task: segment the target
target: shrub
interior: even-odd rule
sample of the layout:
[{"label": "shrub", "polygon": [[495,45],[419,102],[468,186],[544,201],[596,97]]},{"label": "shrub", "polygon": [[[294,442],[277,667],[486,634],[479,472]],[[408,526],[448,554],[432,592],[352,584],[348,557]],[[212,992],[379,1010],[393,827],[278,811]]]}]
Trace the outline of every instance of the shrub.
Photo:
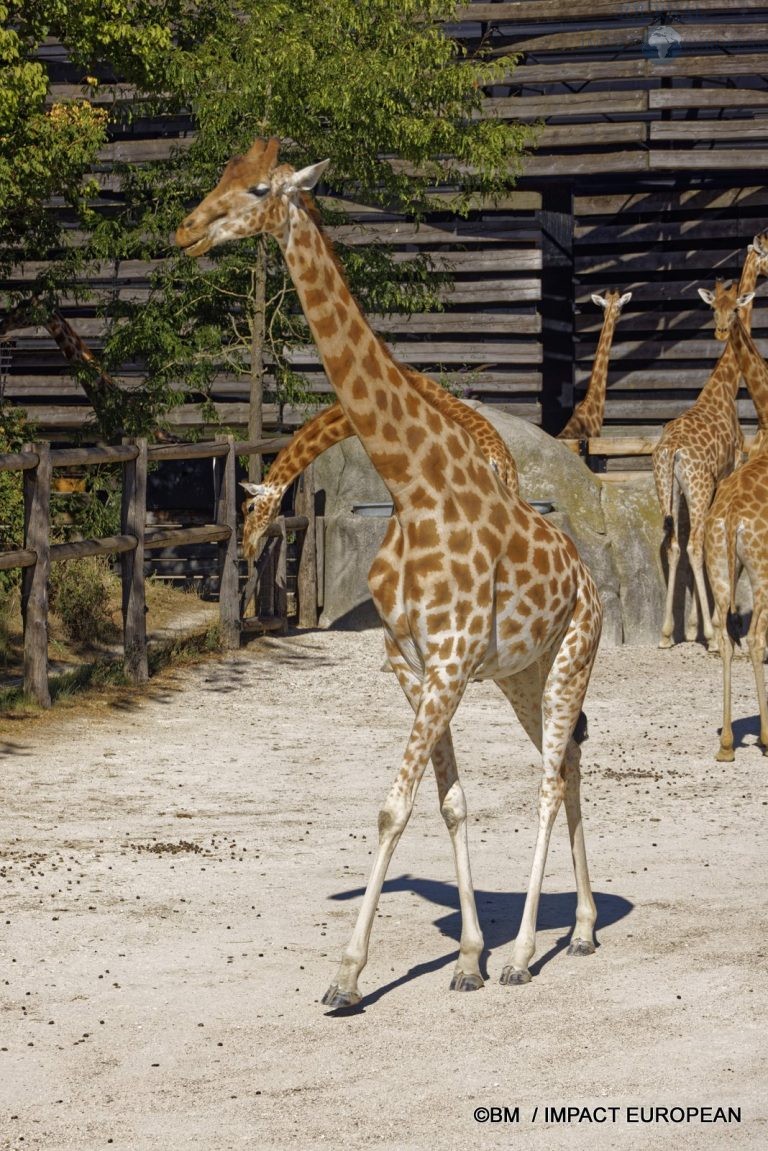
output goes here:
[{"label": "shrub", "polygon": [[98,557],[83,558],[53,564],[49,584],[50,606],[59,618],[68,638],[75,642],[94,643],[99,642],[106,643],[115,642],[119,636],[119,632],[113,620],[110,601],[118,583],[105,559]]}]

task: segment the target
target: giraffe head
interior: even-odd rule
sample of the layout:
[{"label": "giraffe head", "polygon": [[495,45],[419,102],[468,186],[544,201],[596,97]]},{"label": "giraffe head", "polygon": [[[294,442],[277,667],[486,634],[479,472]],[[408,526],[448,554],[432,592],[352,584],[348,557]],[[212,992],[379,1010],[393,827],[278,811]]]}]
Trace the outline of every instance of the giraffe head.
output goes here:
[{"label": "giraffe head", "polygon": [[625,304],[631,299],[632,293],[628,292],[622,294],[617,290],[608,290],[604,296],[597,293],[592,293],[591,298],[594,303],[603,308],[606,317],[617,318]]},{"label": "giraffe head", "polygon": [[266,232],[279,238],[285,235],[288,226],[291,203],[300,204],[302,195],[314,187],[328,164],[327,160],[297,171],[287,164],[277,165],[279,141],[273,137],[268,140],[257,139],[248,152],[229,161],[218,184],[184,220],[175,234],[176,243],[190,256],[198,257],[220,244]]},{"label": "giraffe head", "polygon": [[252,558],[256,553],[258,543],[269,524],[273,522],[279,513],[283,489],[270,483],[255,484],[244,482],[240,484],[246,491],[249,497],[241,504],[244,516],[243,539],[243,553],[246,559]]},{"label": "giraffe head", "polygon": [[699,288],[698,292],[702,299],[711,306],[714,312],[715,335],[718,340],[724,341],[728,339],[730,330],[738,311],[746,307],[756,295],[753,291],[738,296],[738,284],[717,280],[714,292],[707,289]]},{"label": "giraffe head", "polygon": [[748,246],[748,252],[753,253],[757,261],[757,277],[768,277],[768,231],[755,235],[752,242]]}]

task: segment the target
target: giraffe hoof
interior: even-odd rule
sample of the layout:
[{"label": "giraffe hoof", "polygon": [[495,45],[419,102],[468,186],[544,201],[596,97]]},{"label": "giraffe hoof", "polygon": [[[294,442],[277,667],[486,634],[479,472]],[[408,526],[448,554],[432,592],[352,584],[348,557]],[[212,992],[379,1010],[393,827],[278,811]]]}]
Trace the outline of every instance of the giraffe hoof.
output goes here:
[{"label": "giraffe hoof", "polygon": [[522,970],[516,969],[510,965],[506,965],[503,970],[499,981],[504,985],[511,986],[523,985],[530,982],[532,978],[530,971],[526,969]]},{"label": "giraffe hoof", "polygon": [[459,971],[454,974],[450,984],[450,990],[464,992],[473,991],[483,988],[484,982],[480,975],[473,973],[467,973]]},{"label": "giraffe hoof", "polygon": [[337,984],[332,984],[323,997],[321,1002],[332,1009],[336,1010],[355,1007],[361,1002],[361,995],[357,992],[346,992],[341,990]]},{"label": "giraffe hoof", "polygon": [[721,748],[718,749],[715,758],[717,762],[733,762],[735,758],[734,751],[732,748]]},{"label": "giraffe hoof", "polygon": [[667,649],[673,647],[673,640],[671,636],[662,636],[659,642],[658,647],[661,649]]},{"label": "giraffe hoof", "polygon": [[594,954],[595,950],[595,946],[592,941],[583,939],[574,939],[568,947],[567,952],[568,956],[585,956]]}]

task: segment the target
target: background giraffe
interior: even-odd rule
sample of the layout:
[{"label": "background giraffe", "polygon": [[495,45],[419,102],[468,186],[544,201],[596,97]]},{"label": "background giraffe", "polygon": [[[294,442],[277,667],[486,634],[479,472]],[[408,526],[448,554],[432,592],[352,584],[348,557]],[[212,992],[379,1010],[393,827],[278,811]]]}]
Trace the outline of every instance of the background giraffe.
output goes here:
[{"label": "background giraffe", "polygon": [[603,426],[609,361],[615,326],[622,309],[631,298],[632,292],[621,293],[611,290],[604,296],[594,293],[590,299],[604,310],[603,323],[585,396],[576,406],[566,425],[558,434],[558,438],[584,439],[599,436]]},{"label": "background giraffe", "polygon": [[[703,540],[704,520],[718,482],[731,472],[741,456],[743,439],[737,416],[736,401],[740,378],[739,365],[732,347],[728,344],[703,389],[690,409],[666,425],[652,455],[654,479],[663,517],[668,559],[667,590],[664,617],[659,647],[672,647],[674,629],[673,606],[676,575],[680,556],[679,533],[679,508],[681,496],[686,501],[690,525],[687,552],[694,579],[690,613],[685,634],[688,640],[697,639],[699,611],[709,651],[718,651],[710,614],[704,577]],[[739,284],[739,295],[753,291],[759,275],[768,275],[768,256],[763,246],[763,237],[757,237],[748,248]],[[751,321],[751,308],[744,316],[747,327]]]},{"label": "background giraffe", "polygon": [[501,981],[514,985],[530,981],[528,964],[535,949],[535,924],[551,829],[560,804],[565,801],[577,888],[577,909],[571,954],[592,953],[595,912],[588,876],[579,798],[579,746],[574,738],[598,642],[603,614],[596,588],[571,541],[503,485],[468,432],[416,390],[411,376],[376,339],[348,288],[306,193],[315,186],[328,162],[295,171],[288,165],[276,165],[279,141],[256,141],[247,155],[230,160],[218,185],[176,230],[177,243],[194,257],[227,240],[266,231],[280,245],[330,382],[374,466],[392,495],[395,512],[369,576],[372,597],[384,624],[387,654],[416,715],[401,767],[379,815],[379,844],[357,922],[336,977],[322,1001],[334,1009],[359,1003],[358,977],[366,962],[371,928],[390,859],[410,816],[420,780],[431,757],[435,769],[440,807],[453,843],[463,930],[452,988],[471,991],[483,985],[479,964],[483,943],[474,900],[466,832],[466,806],[450,739],[450,722],[470,678],[493,678],[512,704],[526,731],[543,754],[538,834],[522,923]]},{"label": "background giraffe", "polygon": [[723,667],[723,722],[717,760],[729,762],[734,758],[734,742],[731,718],[731,679],[734,642],[740,643],[740,622],[736,606],[736,586],[742,566],[746,568],[752,590],[753,606],[747,641],[755,678],[760,718],[760,740],[764,754],[768,754],[768,714],[763,666],[768,625],[768,437],[764,436],[768,393],[768,368],[740,317],[751,302],[753,292],[739,297],[735,287],[726,288],[718,283],[714,293],[700,288],[700,296],[714,308],[717,339],[728,339],[758,412],[759,432],[748,460],[720,484],[705,522],[705,550],[707,570],[719,621],[718,637]]},{"label": "background giraffe", "polygon": [[[244,501],[243,551],[247,559],[255,555],[258,543],[266,528],[278,515],[283,497],[290,484],[325,450],[355,434],[340,405],[335,403],[318,414],[295,433],[290,443],[277,456],[270,467],[267,479],[259,484],[241,483],[251,498]],[[430,380],[414,372],[408,374],[413,385],[437,407],[467,429],[502,481],[510,490],[518,492],[518,478],[515,462],[501,436],[486,418]]]}]

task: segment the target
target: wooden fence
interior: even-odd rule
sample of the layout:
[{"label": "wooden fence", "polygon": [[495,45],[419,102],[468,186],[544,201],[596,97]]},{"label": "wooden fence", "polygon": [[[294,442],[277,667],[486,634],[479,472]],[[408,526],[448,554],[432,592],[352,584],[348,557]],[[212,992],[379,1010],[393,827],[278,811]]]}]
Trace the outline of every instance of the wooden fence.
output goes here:
[{"label": "wooden fence", "polygon": [[[299,626],[314,626],[317,621],[314,498],[307,484],[297,498],[297,516],[282,517],[268,529],[267,535],[277,539],[279,548],[265,547],[241,594],[238,566],[236,468],[236,456],[278,451],[288,441],[285,437],[251,443],[239,442],[229,435],[214,442],[153,445],[142,439],[116,446],[52,449],[46,442],[29,445],[22,452],[0,455],[0,471],[22,470],[24,487],[24,547],[0,553],[0,570],[22,568],[22,612],[24,635],[24,692],[44,707],[51,706],[48,678],[48,579],[51,563],[92,556],[120,555],[125,673],[134,684],[148,679],[148,660],[144,561],[146,553],[155,549],[201,543],[214,544],[218,550],[220,623],[221,644],[226,649],[238,648],[242,631],[282,629],[286,621],[286,557],[288,532],[298,532],[303,538],[298,578]],[[121,532],[115,536],[60,543],[51,543],[50,504],[53,469],[115,463],[122,465]],[[214,523],[190,527],[156,528],[147,527],[146,506],[147,468],[151,460],[218,458]],[[254,620],[244,614],[261,581],[269,579],[271,613]]]}]

